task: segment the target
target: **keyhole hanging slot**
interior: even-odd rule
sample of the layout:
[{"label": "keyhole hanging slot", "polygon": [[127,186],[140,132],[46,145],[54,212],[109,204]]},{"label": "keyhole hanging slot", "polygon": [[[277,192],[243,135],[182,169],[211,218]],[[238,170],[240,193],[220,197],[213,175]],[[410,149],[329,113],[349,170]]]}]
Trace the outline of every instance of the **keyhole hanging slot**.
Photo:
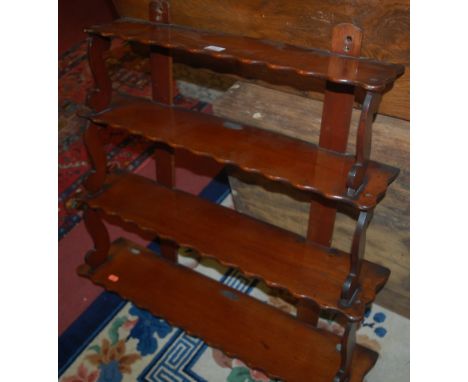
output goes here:
[{"label": "keyhole hanging slot", "polygon": [[344,50],[345,52],[349,52],[351,49],[352,44],[353,40],[351,36],[349,36],[349,35],[345,37],[344,42]]}]

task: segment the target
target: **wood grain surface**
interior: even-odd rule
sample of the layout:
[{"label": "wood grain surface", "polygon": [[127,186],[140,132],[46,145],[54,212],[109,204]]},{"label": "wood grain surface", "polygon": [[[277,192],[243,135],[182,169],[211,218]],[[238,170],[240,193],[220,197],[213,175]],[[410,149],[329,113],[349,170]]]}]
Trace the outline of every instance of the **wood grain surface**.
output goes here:
[{"label": "wood grain surface", "polygon": [[258,173],[272,180],[290,184],[295,187],[313,192],[333,200],[339,200],[362,209],[368,209],[374,207],[385,193],[388,186],[398,174],[398,169],[370,160],[366,172],[367,177],[359,194],[349,196],[346,190],[346,179],[355,160],[353,156],[322,149],[313,144],[249,126],[242,126],[215,116],[187,110],[180,107],[170,107],[141,98],[129,97],[114,103],[108,110],[87,116],[94,123],[128,131],[132,134],[142,136],[151,140],[164,143],[174,149],[185,149],[197,155],[211,158],[220,163],[236,166],[248,172]]},{"label": "wood grain surface", "polygon": [[[180,191],[173,191],[146,178],[131,174],[115,174],[108,177],[105,186],[105,191],[94,197],[89,197],[85,202],[88,207],[102,211],[108,216],[120,219],[123,224],[131,224],[141,230],[155,233],[161,238],[194,249],[203,256],[213,258],[226,265],[238,268],[247,275],[260,278],[273,287],[290,291],[296,298],[307,297],[325,310],[339,312],[350,320],[359,321],[363,316],[366,304],[374,300],[376,292],[380,290],[389,277],[389,270],[366,261],[363,263],[360,280],[363,288],[357,300],[348,309],[338,306],[341,290],[349,271],[349,253],[331,251],[307,242],[296,234],[286,231]],[[212,239],[216,231],[216,240]]]},{"label": "wood grain surface", "polygon": [[[399,119],[378,115],[373,127],[373,140],[371,158],[400,168],[400,174],[396,181],[390,186],[383,201],[376,207],[374,217],[368,231],[365,258],[390,268],[392,272],[388,283],[378,296],[376,301],[384,306],[409,317],[410,278],[409,273],[409,223],[409,123]],[[216,115],[277,132],[310,142],[318,142],[323,103],[307,98],[270,89],[253,84],[238,82],[224,95],[214,103],[214,111]],[[236,208],[242,212],[306,236],[309,209],[308,196],[302,192],[250,175],[238,173],[230,178]],[[332,245],[349,252],[355,221],[348,215],[353,215],[352,211],[342,210],[337,216]],[[354,110],[347,152],[354,152],[357,123],[359,119],[359,110]]]},{"label": "wood grain surface", "polygon": [[[214,61],[214,68],[221,67],[223,71],[238,73],[243,76],[248,77],[264,72],[269,81],[275,82],[275,77],[288,76],[309,77],[362,87],[367,90],[382,92],[391,85],[404,71],[404,66],[375,60],[359,58],[349,58],[344,55],[336,55],[324,50],[302,48],[292,45],[269,40],[264,40],[224,33],[199,30],[176,25],[169,25],[162,23],[150,23],[137,19],[122,18],[111,23],[93,26],[86,29],[89,34],[103,36],[107,38],[114,37],[128,41],[149,45],[189,55],[199,56],[204,62]],[[190,62],[195,61],[189,57]]]},{"label": "wood grain surface", "polygon": [[[405,75],[398,80],[393,89],[384,96],[380,109],[381,113],[409,120],[410,58],[410,44],[409,33],[410,29],[409,0],[361,0],[357,2],[353,0],[288,0],[266,0],[170,0],[171,22],[197,28],[239,34],[246,36],[274,40],[300,46],[330,49],[331,31],[334,25],[345,22],[352,22],[363,30],[363,38],[361,52],[363,56],[406,65]],[[120,16],[148,19],[148,0],[112,0]]]},{"label": "wood grain surface", "polygon": [[[340,368],[340,352],[336,349],[342,340],[337,335],[315,328],[272,306],[266,304],[195,272],[161,258],[145,248],[123,239],[118,239],[111,246],[109,260],[90,274],[88,265],[82,265],[79,269],[80,274],[98,284],[156,315],[161,316],[172,324],[182,328],[192,335],[201,337],[207,344],[221,349],[229,355],[241,359],[251,367],[262,370],[271,377],[293,382],[313,381],[320,382],[333,381]],[[376,353],[357,344],[352,356],[351,377],[345,381],[354,382],[361,382],[378,357]]]}]

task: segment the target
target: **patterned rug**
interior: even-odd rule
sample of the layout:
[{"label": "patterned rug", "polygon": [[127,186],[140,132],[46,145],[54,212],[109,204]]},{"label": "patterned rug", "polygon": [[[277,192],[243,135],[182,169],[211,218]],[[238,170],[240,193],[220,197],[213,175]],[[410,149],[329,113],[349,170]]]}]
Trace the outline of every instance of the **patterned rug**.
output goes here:
[{"label": "patterned rug", "polygon": [[[59,62],[59,137],[58,141],[59,147],[58,169],[59,187],[59,225],[58,233],[60,241],[81,219],[80,213],[68,211],[65,207],[65,202],[77,192],[90,170],[87,160],[87,155],[82,140],[82,135],[87,123],[85,119],[77,117],[77,112],[85,110],[86,91],[93,86],[92,76],[87,61],[86,40],[61,55]],[[107,60],[110,75],[115,93],[151,98],[150,78],[147,60],[133,51],[128,44],[116,42],[112,44]],[[102,129],[102,141],[106,142],[105,147],[109,164],[134,171],[154,152],[154,145],[142,138],[129,136],[123,132],[109,129]],[[203,112],[212,112],[211,105],[205,102],[186,97],[179,94],[173,99],[176,105]],[[185,95],[187,86],[182,86]]]},{"label": "patterned rug", "polygon": [[[200,340],[189,335],[179,328],[173,326],[111,293],[104,292],[91,306],[59,339],[59,374],[61,382],[171,381],[192,382],[262,382],[271,381],[263,373],[247,368],[242,361],[228,357],[218,350],[209,347]],[[358,333],[358,342],[381,353],[379,361],[366,380],[370,382],[400,382],[409,381],[409,320],[374,304],[372,310],[367,311],[365,321]],[[179,262],[205,275],[294,315],[296,309],[278,294],[256,279],[247,278],[232,268],[227,268],[212,260],[205,259],[200,262],[189,252],[182,250],[179,254]],[[202,192],[201,196],[229,207],[233,206],[225,176],[221,174]],[[336,333],[341,333],[342,329],[336,322],[321,318],[319,326]],[[158,253],[158,243],[150,243],[149,248]]]}]

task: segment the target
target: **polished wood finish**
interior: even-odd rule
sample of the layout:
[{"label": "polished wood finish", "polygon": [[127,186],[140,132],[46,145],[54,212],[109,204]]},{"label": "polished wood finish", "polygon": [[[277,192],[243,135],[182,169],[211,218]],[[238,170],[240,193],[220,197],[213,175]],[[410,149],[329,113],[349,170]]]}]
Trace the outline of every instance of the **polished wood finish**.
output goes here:
[{"label": "polished wood finish", "polygon": [[86,264],[91,267],[94,268],[104,263],[107,259],[110,247],[110,238],[108,232],[97,211],[85,207],[83,214],[83,218],[86,230],[89,233],[93,240],[94,245],[94,249],[87,254],[85,258]]},{"label": "polished wood finish", "polygon": [[152,89],[153,99],[159,102],[170,105],[173,103],[174,93],[174,86],[172,77],[173,65],[172,57],[168,54],[168,50],[155,47],[151,49],[150,56],[150,60],[152,80]]},{"label": "polished wood finish", "polygon": [[[379,113],[410,120],[410,17],[410,0],[361,0],[357,2],[353,0],[268,0],[171,0],[171,15],[173,23],[200,29],[218,31],[262,39],[267,39],[304,47],[313,47],[321,49],[330,49],[330,37],[334,26],[341,23],[353,23],[365,32],[361,51],[363,56],[405,65],[405,74],[396,82],[394,86],[383,98]],[[147,19],[148,0],[112,0],[120,16]],[[199,70],[191,70],[189,74],[192,80],[199,81],[206,79]],[[321,100],[324,88],[322,82],[310,96]]]},{"label": "polished wood finish", "polygon": [[[400,174],[388,189],[385,196],[375,209],[372,223],[367,230],[366,259],[389,268],[391,275],[383,290],[377,296],[376,303],[409,318],[410,308],[410,242],[409,238],[410,216],[409,202],[410,184],[410,129],[409,122],[381,115],[377,115],[372,128],[372,159],[381,163],[385,163],[400,168]],[[257,127],[305,141],[318,142],[319,138],[323,106],[322,102],[250,83],[239,81],[230,89],[213,103],[214,114],[222,118]],[[236,171],[236,177],[230,175],[229,180],[236,210],[291,231],[306,237],[310,205],[307,193],[251,174],[241,174]],[[352,218],[339,211],[336,217],[332,246],[349,253],[356,224],[356,217]],[[360,110],[354,109],[352,119],[347,151],[354,153],[357,137],[357,129],[360,119]]]},{"label": "polished wood finish", "polygon": [[[164,145],[159,145],[155,150],[154,156],[156,165],[156,180],[160,183],[171,188],[175,187],[175,154],[173,149]],[[175,243],[169,240],[160,239],[160,243],[161,253],[165,258],[174,262],[177,262],[177,254],[179,246]]]},{"label": "polished wood finish", "polygon": [[[324,99],[319,142],[320,147],[342,153],[346,152],[348,138],[354,98],[354,87],[346,84],[338,84],[327,82]],[[335,203],[312,197],[310,201],[307,234],[308,240],[330,247],[333,235],[336,213]],[[353,24],[344,23],[335,26],[332,31],[331,46],[331,52],[354,57],[359,57],[362,39],[362,31]],[[298,316],[312,323],[317,323],[319,311],[308,305],[298,304]],[[330,59],[329,73],[341,71],[340,63]],[[352,296],[342,294],[342,303],[348,304]],[[344,288],[350,293],[351,283]],[[357,291],[355,284],[352,291]],[[354,67],[350,66],[351,72]]]},{"label": "polished wood finish", "polygon": [[[154,155],[156,167],[156,180],[160,183],[170,188],[175,187],[175,154],[173,149],[164,145],[159,145],[155,149]],[[160,241],[161,252],[164,257],[177,263],[177,256],[178,246],[173,242],[165,240]]]},{"label": "polished wood finish", "polygon": [[373,210],[369,211],[361,211],[358,218],[351,249],[351,270],[346,280],[342,291],[341,300],[342,305],[348,305],[350,301],[354,300],[353,294],[359,292],[360,279],[360,275],[365,248],[366,238],[366,232],[371,220],[373,216]]},{"label": "polished wood finish", "polygon": [[[336,84],[328,82],[325,90],[319,142],[320,147],[342,153],[346,152],[348,140],[351,118],[355,95],[354,94],[354,87],[348,85]],[[308,229],[307,239],[311,240],[326,246],[330,246],[332,241],[336,213],[336,209],[334,206],[319,200],[312,199],[310,205]],[[334,27],[332,31],[331,48],[332,52],[358,58],[361,49],[362,35],[362,31],[357,27],[351,24],[339,24]],[[340,71],[340,67],[339,62],[331,61],[329,71]]]},{"label": "polished wood finish", "polygon": [[107,159],[99,134],[99,130],[98,126],[91,122],[89,122],[84,132],[83,137],[84,144],[87,151],[88,161],[91,165],[91,169],[90,173],[83,183],[84,187],[90,192],[96,192],[100,190],[104,182],[107,175]]},{"label": "polished wood finish", "polygon": [[[90,197],[84,202],[91,208],[100,210],[109,216],[114,216],[145,231],[153,232],[163,239],[174,241],[183,246],[193,248],[203,256],[215,258],[226,265],[237,267],[247,275],[261,278],[270,286],[286,289],[297,297],[308,297],[320,305],[322,309],[340,312],[355,321],[362,318],[367,304],[373,301],[377,292],[385,283],[389,275],[389,270],[363,260],[360,280],[362,289],[357,299],[348,307],[342,308],[339,303],[342,288],[350,270],[349,254],[330,250],[310,243],[294,234],[237,213],[236,211],[225,208],[180,191],[171,190],[145,178],[132,174],[111,175],[104,187],[105,191],[94,197]],[[216,232],[216,240],[212,239],[212,232]]]},{"label": "polished wood finish", "polygon": [[156,163],[156,180],[160,183],[170,188],[175,187],[175,154],[174,149],[164,144],[159,143],[156,146],[155,154],[154,155]]},{"label": "polished wood finish", "polygon": [[88,93],[86,104],[94,110],[96,111],[100,111],[107,107],[111,101],[112,89],[110,78],[108,74],[104,58],[105,52],[109,50],[111,43],[111,39],[98,35],[93,35],[88,38],[88,60],[94,80],[94,86]]},{"label": "polished wood finish", "polygon": [[[172,106],[174,94],[173,73],[173,60],[168,49],[152,46],[150,52],[150,61],[152,81],[152,96],[153,100]],[[150,2],[149,11],[151,21],[169,25],[170,21],[169,5],[168,1],[161,0]]]},{"label": "polished wood finish", "polygon": [[340,345],[341,359],[341,364],[340,369],[336,378],[338,380],[349,380],[349,378],[352,373],[352,355],[357,351],[356,340],[356,332],[358,328],[358,323],[354,322],[349,322],[345,324],[345,331]]},{"label": "polished wood finish", "polygon": [[[383,63],[366,59],[356,59],[331,54],[327,52],[301,48],[273,42],[191,29],[178,26],[155,23],[146,23],[138,20],[120,19],[110,24],[94,26],[87,29],[87,33],[100,35],[104,37],[115,37],[128,41],[133,41],[148,45],[158,46],[167,49],[181,50],[193,54],[207,56],[228,61],[234,60],[240,67],[247,66],[263,67],[273,71],[291,72],[299,76],[318,78],[338,83],[360,86],[367,90],[382,91],[404,73],[404,67],[400,65]],[[335,70],[338,66],[342,70]]]},{"label": "polished wood finish", "polygon": [[372,92],[367,92],[365,100],[363,105],[357,133],[356,150],[356,162],[353,167],[348,176],[347,187],[348,185],[348,194],[352,195],[357,193],[363,182],[366,175],[368,163],[370,158],[372,133],[372,124],[381,99],[381,94]]},{"label": "polished wood finish", "polygon": [[[371,126],[382,95],[404,71],[404,66],[358,58],[363,33],[355,25],[341,24],[333,28],[332,52],[297,47],[289,44],[179,26],[171,24],[169,1],[158,0],[150,3],[148,15],[151,23],[127,19],[86,29],[91,36],[90,63],[95,79],[90,105],[94,111],[87,116],[96,132],[96,125],[121,129],[157,142],[157,182],[136,175],[123,173],[105,174],[95,133],[87,138],[95,179],[77,204],[85,211],[85,222],[96,247],[79,271],[83,275],[178,325],[234,356],[239,356],[250,365],[288,381],[317,380],[343,382],[361,378],[376,360],[356,345],[356,332],[367,305],[372,302],[389,277],[388,270],[363,259],[366,231],[375,207],[399,171],[370,160]],[[309,83],[327,81],[319,146],[173,106],[173,59],[223,72],[228,72],[308,89]],[[174,189],[175,149],[184,149],[245,171],[313,193],[311,202],[321,204],[317,220],[312,221],[307,239]],[[175,264],[177,245],[186,246],[225,265],[236,267],[249,276],[264,280],[269,286],[291,293],[298,306],[298,319],[246,296],[227,290],[219,284]],[[149,46],[154,100],[124,98],[110,105],[110,84],[102,54],[109,46],[111,37]],[[338,201],[360,213],[350,254],[329,248]],[[157,234],[161,240],[162,258],[122,240],[109,248],[109,237],[101,218],[117,222],[130,231]],[[353,102],[359,91],[366,91],[354,156],[346,153]],[[345,335],[340,339],[316,328],[320,310],[335,314],[345,326]],[[227,311],[232,322],[230,330],[212,324]],[[210,303],[209,320],[201,316],[204,301]],[[295,353],[283,352],[285,338],[294,345]],[[279,353],[286,354],[295,361],[279,362]],[[326,227],[319,228],[318,218]]]},{"label": "polished wood finish", "polygon": [[[107,70],[104,58],[104,54],[109,50],[111,42],[110,39],[101,36],[96,35],[88,37],[88,59],[94,81],[94,86],[88,93],[86,103],[89,107],[95,111],[100,111],[107,107],[111,101],[112,89],[112,85]],[[101,188],[106,176],[107,168],[106,155],[99,137],[98,127],[89,122],[84,134],[84,142],[87,152],[89,161],[91,165],[91,172],[84,182],[84,187],[90,192],[96,192]]]},{"label": "polished wood finish", "polygon": [[[120,239],[114,242],[110,250],[109,260],[93,271],[86,265],[79,267],[79,274],[133,302],[138,306],[162,317],[172,324],[184,328],[189,334],[202,337],[209,345],[222,349],[231,356],[240,358],[250,366],[263,371],[273,378],[278,378],[290,382],[316,381],[330,382],[338,375],[337,381],[344,381],[348,370],[343,365],[351,364],[349,360],[342,360],[343,351],[336,350],[342,340],[334,334],[316,329],[275,308],[188,269],[165,260],[144,248],[125,240]],[[377,354],[358,345],[352,355],[351,376],[350,381],[362,381],[363,377],[376,361]],[[294,349],[293,353],[284,349]]]},{"label": "polished wood finish", "polygon": [[297,318],[303,321],[312,325],[317,327],[321,310],[319,305],[312,300],[306,298],[302,298],[297,301],[296,306],[297,314]]},{"label": "polished wood finish", "polygon": [[[150,58],[152,93],[153,100],[166,105],[172,105],[174,96],[173,65],[173,60],[167,49],[156,47],[151,47],[150,54]],[[155,150],[154,156],[156,164],[156,180],[160,183],[172,189],[175,185],[175,154],[173,149],[164,145],[158,145]],[[157,1],[151,1],[149,5],[149,21],[170,24],[169,2],[165,0],[159,0]],[[175,243],[161,239],[161,252],[164,257],[172,261],[177,262],[177,253],[178,247]]]},{"label": "polished wood finish", "polygon": [[363,191],[356,197],[348,198],[346,188],[346,179],[355,159],[350,155],[343,155],[319,148],[315,145],[300,141],[248,126],[240,126],[211,115],[198,113],[175,107],[170,108],[145,100],[132,98],[124,102],[119,102],[109,109],[89,116],[91,121],[98,124],[126,130],[133,134],[140,135],[152,140],[165,143],[174,148],[182,148],[199,155],[211,157],[218,162],[237,166],[248,172],[260,173],[270,179],[291,184],[300,189],[312,191],[332,200],[339,200],[362,209],[372,208],[383,196],[388,186],[396,177],[398,173],[397,169],[371,161],[367,170],[367,180]]}]

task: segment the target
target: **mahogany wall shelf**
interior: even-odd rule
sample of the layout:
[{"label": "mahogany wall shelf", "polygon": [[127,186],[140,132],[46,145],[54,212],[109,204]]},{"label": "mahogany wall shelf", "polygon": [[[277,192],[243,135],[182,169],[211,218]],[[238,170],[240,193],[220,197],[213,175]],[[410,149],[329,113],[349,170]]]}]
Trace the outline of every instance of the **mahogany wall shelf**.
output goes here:
[{"label": "mahogany wall shelf", "polygon": [[[355,333],[368,306],[389,277],[389,270],[364,259],[365,233],[374,209],[398,173],[397,169],[370,160],[372,122],[382,94],[403,72],[403,67],[359,58],[361,31],[351,24],[340,24],[334,28],[331,52],[295,47],[268,41],[195,30],[169,24],[168,2],[150,2],[151,23],[127,19],[89,28],[89,60],[96,84],[87,101],[93,112],[85,116],[90,121],[84,137],[93,171],[84,184],[88,192],[73,203],[83,210],[84,220],[95,247],[86,257],[78,273],[182,328],[273,377],[288,381],[361,381],[376,361],[377,354],[356,344]],[[285,83],[294,78],[327,81],[320,142],[316,145],[222,119],[172,106],[173,92],[172,61],[186,54],[195,65]],[[307,239],[174,189],[174,149],[183,149],[267,178],[289,184],[313,195]],[[201,255],[239,269],[247,275],[262,279],[270,286],[288,291],[297,302],[298,314],[294,317],[175,264],[178,245],[191,247]],[[104,56],[112,37],[150,45],[153,89],[153,100],[127,98],[111,101],[111,82],[107,72]],[[98,132],[100,128],[118,128],[159,143],[156,153],[157,175],[155,180],[109,170]],[[335,203],[347,203],[358,215],[352,246],[348,254],[329,247],[336,208]],[[102,219],[108,219],[136,232],[156,234],[161,240],[162,258],[122,238],[111,244]],[[355,154],[345,153],[356,86],[365,90]],[[345,330],[341,337],[317,328],[319,313],[334,312]],[[211,309],[203,309],[208,301]]]}]

